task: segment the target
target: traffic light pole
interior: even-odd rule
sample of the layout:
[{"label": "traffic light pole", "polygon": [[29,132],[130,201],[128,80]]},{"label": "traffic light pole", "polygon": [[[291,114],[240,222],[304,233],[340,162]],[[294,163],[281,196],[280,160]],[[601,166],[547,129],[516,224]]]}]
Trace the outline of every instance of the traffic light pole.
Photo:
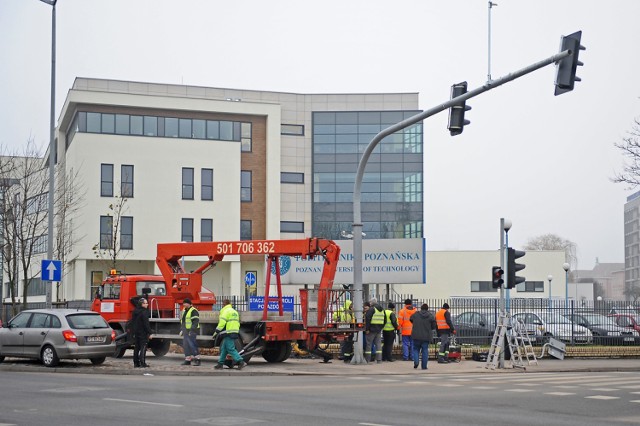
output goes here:
[{"label": "traffic light pole", "polygon": [[[384,138],[394,133],[450,108],[476,96],[551,64],[555,63],[573,54],[569,49],[495,80],[487,81],[483,86],[456,97],[428,110],[410,117],[383,130],[376,135],[365,149],[359,163],[354,185],[353,200],[353,220],[352,227],[353,243],[354,301],[354,310],[358,322],[362,322],[363,302],[362,293],[363,289],[362,274],[362,230],[363,226],[361,215],[361,190],[364,173],[367,163],[373,151]],[[361,343],[354,346],[354,354],[351,364],[360,364],[365,363]],[[358,341],[359,343],[364,335],[359,331]]]},{"label": "traffic light pole", "polygon": [[[505,257],[505,246],[504,242],[505,228],[505,219],[501,217],[500,222],[500,266],[505,273],[504,276],[508,277],[505,270],[506,266]],[[505,310],[504,285],[500,287],[500,300],[499,305],[500,311],[500,315],[504,315],[506,311]],[[498,368],[504,368],[504,350],[501,350],[499,357],[499,361]],[[499,322],[496,320],[496,325]]]}]

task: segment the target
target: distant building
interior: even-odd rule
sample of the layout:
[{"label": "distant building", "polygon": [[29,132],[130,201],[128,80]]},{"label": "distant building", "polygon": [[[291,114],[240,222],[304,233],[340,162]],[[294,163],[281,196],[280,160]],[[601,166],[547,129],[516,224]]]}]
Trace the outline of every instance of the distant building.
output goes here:
[{"label": "distant building", "polygon": [[[625,274],[625,263],[599,263],[598,261],[592,270],[577,270],[572,272],[573,283],[571,285],[572,289],[582,296],[576,299],[586,298],[589,300],[596,300],[598,296],[606,300],[625,300],[624,292],[625,284],[624,276]],[[592,289],[592,294],[585,293],[585,289]]]},{"label": "distant building", "polygon": [[625,273],[624,280],[624,288],[640,288],[640,191],[628,196],[624,208],[624,235],[625,257],[624,269]]}]

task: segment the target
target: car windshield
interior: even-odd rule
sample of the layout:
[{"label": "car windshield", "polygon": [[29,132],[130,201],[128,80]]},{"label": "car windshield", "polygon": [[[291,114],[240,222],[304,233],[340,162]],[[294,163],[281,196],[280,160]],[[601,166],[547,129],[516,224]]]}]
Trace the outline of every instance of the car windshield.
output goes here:
[{"label": "car windshield", "polygon": [[601,315],[595,314],[587,315],[583,314],[582,317],[592,325],[600,326],[604,325],[605,326],[616,326],[616,325],[615,321],[611,318],[605,317]]},{"label": "car windshield", "polygon": [[67,315],[66,318],[70,326],[74,329],[87,329],[104,328],[108,328],[109,326],[106,322],[100,315],[96,314],[81,313],[79,314],[75,314]]}]

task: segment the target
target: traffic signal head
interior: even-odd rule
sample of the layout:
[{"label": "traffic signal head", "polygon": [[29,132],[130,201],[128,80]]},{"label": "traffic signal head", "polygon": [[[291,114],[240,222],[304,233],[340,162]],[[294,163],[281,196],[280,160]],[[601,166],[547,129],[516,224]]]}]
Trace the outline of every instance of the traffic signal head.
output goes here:
[{"label": "traffic signal head", "polygon": [[570,55],[560,60],[556,65],[555,96],[562,94],[573,90],[575,81],[581,81],[579,77],[576,76],[577,66],[581,66],[584,64],[578,60],[579,52],[581,50],[585,50],[585,47],[580,45],[581,37],[581,30],[570,35],[561,37],[561,44],[560,53],[568,49],[571,53]]},{"label": "traffic signal head", "polygon": [[498,266],[494,266],[493,268],[492,266],[492,287],[498,289],[496,288],[501,288],[504,281],[502,277],[504,273],[503,269],[502,268]]},{"label": "traffic signal head", "polygon": [[[449,112],[448,128],[450,132],[451,136],[453,136],[461,134],[465,125],[470,124],[470,121],[464,119],[465,112],[471,109],[471,107],[465,105],[465,100],[459,104],[450,107]],[[467,91],[467,81],[452,85],[451,90],[451,99],[454,99],[459,96],[464,95]]]},{"label": "traffic signal head", "polygon": [[517,284],[525,282],[526,278],[522,277],[516,276],[516,273],[524,269],[526,265],[516,263],[516,259],[518,259],[525,256],[526,252],[513,249],[514,248],[507,248],[507,268],[508,272],[507,281],[507,288],[510,289],[515,288]]}]

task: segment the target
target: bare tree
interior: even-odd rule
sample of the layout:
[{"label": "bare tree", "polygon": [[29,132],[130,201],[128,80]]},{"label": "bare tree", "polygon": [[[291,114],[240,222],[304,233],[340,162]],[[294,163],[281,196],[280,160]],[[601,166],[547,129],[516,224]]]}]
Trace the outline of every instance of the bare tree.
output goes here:
[{"label": "bare tree", "polygon": [[616,173],[611,180],[616,183],[623,183],[627,185],[629,189],[633,189],[640,185],[640,119],[636,118],[631,130],[627,132],[628,136],[622,139],[622,142],[613,144],[614,146],[621,150],[625,161],[622,173]]},{"label": "bare tree", "polygon": [[626,285],[624,290],[623,291],[623,295],[629,300],[633,301],[633,303],[636,303],[640,298],[640,288],[636,285],[630,284],[632,285]]},{"label": "bare tree", "polygon": [[127,250],[123,250],[122,245],[121,234],[122,220],[127,210],[127,197],[115,196],[116,201],[108,206],[109,211],[105,217],[107,218],[106,229],[103,229],[103,225],[101,222],[100,241],[92,247],[92,249],[97,259],[101,260],[107,267],[107,269],[117,269],[117,265],[118,259],[124,258],[130,252]]},{"label": "bare tree", "polygon": [[526,250],[532,251],[551,250],[561,250],[565,251],[565,259],[571,266],[571,270],[573,271],[577,265],[576,244],[555,234],[545,234],[537,237],[530,238],[524,248]]}]

